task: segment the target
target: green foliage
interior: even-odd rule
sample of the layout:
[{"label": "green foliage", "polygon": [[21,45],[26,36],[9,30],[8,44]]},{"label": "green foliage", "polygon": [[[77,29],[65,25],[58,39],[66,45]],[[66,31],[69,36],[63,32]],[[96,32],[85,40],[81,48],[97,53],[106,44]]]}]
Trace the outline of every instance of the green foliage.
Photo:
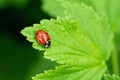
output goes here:
[{"label": "green foliage", "polygon": [[37,75],[34,77],[33,76],[33,80],[100,80],[102,75],[103,75],[104,72],[106,68],[104,67],[106,66],[99,66],[86,68],[77,66],[59,66],[61,67],[57,67],[56,70],[52,71],[53,70],[49,71],[46,71],[45,74],[41,74]]},{"label": "green foliage", "polygon": [[120,14],[120,10],[119,3],[120,5],[120,0],[101,0],[103,1],[99,0],[92,0],[93,5],[95,10],[99,13],[107,16],[108,17],[113,30],[118,33],[119,32],[120,34],[120,26],[119,28],[120,22],[119,24],[120,20],[120,17],[119,12]]},{"label": "green foliage", "polygon": [[[106,16],[108,17],[113,30],[118,33],[120,33],[120,26],[119,28],[120,22],[119,24],[120,20],[120,17],[119,12],[120,14],[120,10],[119,3],[120,5],[120,0],[101,0],[103,1],[99,0],[65,0],[68,1],[80,3],[85,3],[90,6],[92,6],[95,10],[97,12],[101,15]],[[45,12],[49,13],[50,15],[55,17],[59,15],[59,16],[63,16],[64,15],[63,11],[64,13],[64,9],[63,8],[57,0],[43,0],[43,4],[42,8],[43,8]]]},{"label": "green foliage", "polygon": [[[110,26],[105,18],[98,16],[94,10],[90,7],[87,6],[83,4],[80,5],[76,3],[67,2],[61,1],[65,9],[65,12],[66,16],[64,17],[57,17],[57,19],[46,20],[42,20],[40,24],[34,24],[33,27],[28,27],[21,31],[21,33],[25,36],[26,36],[28,41],[33,42],[33,47],[38,50],[45,50],[44,56],[46,59],[50,59],[51,61],[55,61],[63,66],[56,67],[56,69],[55,70],[45,71],[45,73],[43,74],[39,74],[34,77],[33,76],[33,80],[101,80],[102,76],[106,70],[106,66],[105,61],[108,60],[111,54],[110,54],[113,47],[112,41],[113,37],[112,33],[110,31]],[[40,29],[47,31],[50,34],[51,38],[51,43],[52,41],[50,48],[47,49],[42,47],[37,41],[35,38],[36,31]]]},{"label": "green foliage", "polygon": [[[65,16],[64,12],[64,8],[62,7],[60,2],[58,1],[60,0],[43,0],[43,2],[42,6],[43,10],[52,16],[56,17],[57,16]],[[89,4],[90,2],[90,0],[65,0],[68,1],[80,3],[84,1],[85,2]]]},{"label": "green foliage", "polygon": [[47,12],[49,14],[53,16],[65,16],[65,15],[63,11],[64,11],[64,9],[61,5],[57,0],[42,0],[43,2],[42,6],[43,10]]},{"label": "green foliage", "polygon": [[104,75],[104,79],[102,80],[120,80],[120,77],[119,77],[115,75],[111,75],[113,76],[109,75]]},{"label": "green foliage", "polygon": [[30,1],[28,0],[0,0],[0,9],[11,6],[17,8],[17,9],[22,8]]}]

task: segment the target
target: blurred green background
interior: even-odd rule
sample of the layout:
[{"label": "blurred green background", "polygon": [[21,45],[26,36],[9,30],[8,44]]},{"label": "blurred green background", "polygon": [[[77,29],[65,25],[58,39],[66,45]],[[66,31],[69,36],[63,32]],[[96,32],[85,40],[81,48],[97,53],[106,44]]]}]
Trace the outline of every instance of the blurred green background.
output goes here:
[{"label": "blurred green background", "polygon": [[26,39],[20,32],[22,29],[28,26],[32,26],[35,23],[39,23],[41,19],[49,19],[50,17],[42,11],[41,7],[40,9],[42,2],[39,0],[0,0],[0,80],[32,80],[31,77],[41,72],[43,72],[43,70],[46,70],[51,68],[55,65],[54,62],[50,62],[49,60],[45,60],[43,57],[43,52],[39,52],[39,51],[32,48],[32,43],[29,43]]}]

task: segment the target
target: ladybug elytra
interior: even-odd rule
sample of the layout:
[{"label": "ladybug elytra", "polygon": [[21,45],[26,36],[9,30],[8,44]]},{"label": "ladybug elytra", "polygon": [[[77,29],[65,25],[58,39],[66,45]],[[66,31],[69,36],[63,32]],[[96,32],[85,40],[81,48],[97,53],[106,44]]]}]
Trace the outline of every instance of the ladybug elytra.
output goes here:
[{"label": "ladybug elytra", "polygon": [[45,47],[47,48],[50,47],[51,42],[49,34],[43,30],[38,30],[36,33],[36,40]]}]

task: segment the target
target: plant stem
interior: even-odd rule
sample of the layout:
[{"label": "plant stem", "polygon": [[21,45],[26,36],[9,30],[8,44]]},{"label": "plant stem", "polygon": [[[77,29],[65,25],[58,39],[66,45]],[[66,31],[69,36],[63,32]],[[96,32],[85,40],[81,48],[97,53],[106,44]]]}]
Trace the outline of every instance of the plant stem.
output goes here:
[{"label": "plant stem", "polygon": [[111,59],[112,59],[112,64],[113,74],[119,75],[119,68],[118,55],[116,49],[117,48],[114,48]]}]

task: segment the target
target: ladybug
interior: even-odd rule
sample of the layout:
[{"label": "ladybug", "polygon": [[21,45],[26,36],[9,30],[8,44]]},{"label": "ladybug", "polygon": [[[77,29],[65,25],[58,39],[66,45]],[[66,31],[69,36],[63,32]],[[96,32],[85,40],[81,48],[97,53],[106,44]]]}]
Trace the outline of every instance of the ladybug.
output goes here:
[{"label": "ladybug", "polygon": [[47,48],[50,47],[51,42],[49,34],[43,30],[38,30],[36,33],[36,40],[42,45]]}]

